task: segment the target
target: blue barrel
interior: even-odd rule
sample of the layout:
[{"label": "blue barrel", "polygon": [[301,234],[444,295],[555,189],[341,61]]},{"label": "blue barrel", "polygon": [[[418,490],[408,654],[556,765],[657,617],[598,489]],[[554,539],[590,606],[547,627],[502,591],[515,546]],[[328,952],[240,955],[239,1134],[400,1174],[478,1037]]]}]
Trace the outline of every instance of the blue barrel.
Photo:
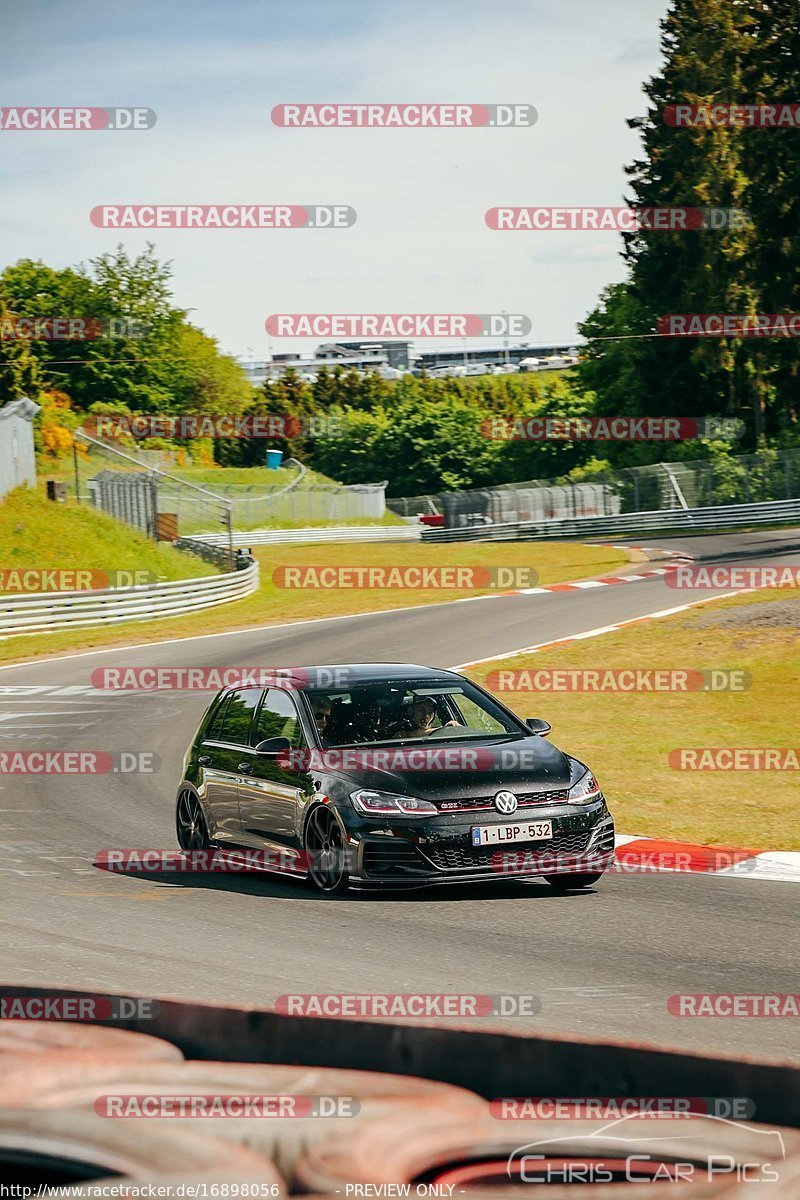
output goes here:
[{"label": "blue barrel", "polygon": [[283,458],[283,451],[274,449],[268,449],[266,452],[266,467],[269,469],[279,469],[281,466]]}]

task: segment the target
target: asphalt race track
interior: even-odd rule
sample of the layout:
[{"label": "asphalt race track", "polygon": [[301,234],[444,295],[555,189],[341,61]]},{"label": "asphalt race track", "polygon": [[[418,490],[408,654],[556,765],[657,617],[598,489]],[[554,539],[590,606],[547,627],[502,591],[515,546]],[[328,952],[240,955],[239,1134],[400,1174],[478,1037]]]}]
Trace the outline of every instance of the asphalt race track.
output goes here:
[{"label": "asphalt race track", "polygon": [[[677,992],[787,993],[797,989],[791,962],[798,894],[790,883],[680,875],[609,876],[592,892],[558,896],[542,884],[505,883],[386,896],[318,897],[308,886],[265,876],[118,876],[94,868],[92,859],[101,848],[174,847],[174,800],[182,755],[209,697],[203,693],[96,695],[80,690],[74,693],[0,694],[0,749],[86,749],[155,751],[163,765],[156,775],[29,778],[6,776],[0,785],[0,924],[4,982],[268,1005],[282,994],[304,992],[536,993],[543,1003],[539,1016],[506,1020],[512,1026],[783,1058],[799,1057],[795,1027],[788,1019],[680,1019],[667,1014],[667,998]],[[119,649],[0,669],[0,686],[86,687],[96,665],[297,665],[359,661],[418,661],[447,667],[675,607],[696,598],[653,577],[606,589],[510,596],[382,614],[283,626],[128,649]],[[800,531],[645,540],[715,562],[798,562]],[[569,750],[568,730],[555,729],[554,740]]]}]

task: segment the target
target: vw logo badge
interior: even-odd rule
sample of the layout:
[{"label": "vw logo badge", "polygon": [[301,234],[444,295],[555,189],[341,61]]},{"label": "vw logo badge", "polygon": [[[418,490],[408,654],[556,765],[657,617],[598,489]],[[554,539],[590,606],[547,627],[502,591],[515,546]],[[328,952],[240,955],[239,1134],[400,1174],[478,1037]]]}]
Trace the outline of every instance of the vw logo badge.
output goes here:
[{"label": "vw logo badge", "polygon": [[506,815],[510,815],[514,813],[518,806],[517,797],[512,793],[508,791],[502,791],[497,793],[494,799],[494,804],[499,813]]}]

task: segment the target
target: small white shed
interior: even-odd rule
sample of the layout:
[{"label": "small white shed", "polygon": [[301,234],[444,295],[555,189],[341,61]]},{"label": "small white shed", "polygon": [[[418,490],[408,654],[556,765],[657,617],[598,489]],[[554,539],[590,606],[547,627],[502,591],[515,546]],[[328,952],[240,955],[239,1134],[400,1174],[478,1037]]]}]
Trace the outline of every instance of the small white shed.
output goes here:
[{"label": "small white shed", "polygon": [[0,407],[0,498],[25,482],[32,486],[36,483],[36,470],[34,445],[33,419],[41,407],[24,396]]}]

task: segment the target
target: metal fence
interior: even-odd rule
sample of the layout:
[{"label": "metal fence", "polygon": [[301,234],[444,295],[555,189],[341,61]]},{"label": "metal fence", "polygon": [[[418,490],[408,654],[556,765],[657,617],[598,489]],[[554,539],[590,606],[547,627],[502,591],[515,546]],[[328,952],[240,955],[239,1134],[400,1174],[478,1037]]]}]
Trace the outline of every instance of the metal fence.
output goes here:
[{"label": "metal fence", "polygon": [[657,464],[614,471],[605,469],[579,483],[535,480],[489,488],[388,499],[388,508],[405,518],[424,513],[442,515],[445,525],[453,528],[475,524],[573,518],[776,501],[800,498],[800,450],[727,457],[713,461],[700,460]]},{"label": "metal fence", "polygon": [[92,591],[51,593],[0,598],[0,639],[27,634],[36,634],[80,627],[117,624],[163,617],[179,616],[241,599],[255,592],[259,585],[259,568],[256,561],[249,557],[240,559],[241,569],[224,574],[137,587]]},{"label": "metal fence", "polygon": [[354,485],[329,484],[301,478],[288,487],[267,489],[262,485],[223,485],[218,488],[219,494],[229,501],[232,508],[234,528],[239,530],[256,529],[271,522],[298,524],[374,519],[380,519],[386,512],[385,491],[386,483]]},{"label": "metal fence", "polygon": [[525,540],[624,537],[631,535],[647,535],[713,532],[756,525],[774,526],[800,524],[800,499],[759,503],[699,508],[674,508],[655,511],[575,519],[517,522],[448,528],[426,528],[422,535],[423,541],[474,541]]},{"label": "metal fence", "polygon": [[158,491],[155,479],[150,475],[104,470],[89,481],[89,498],[93,504],[107,514],[138,529],[154,540],[157,536]]},{"label": "metal fence", "polygon": [[[159,515],[171,517],[181,537],[230,529],[251,530],[270,525],[381,519],[386,511],[385,494],[386,482],[358,485],[319,482],[298,460],[288,459],[284,464],[281,482],[272,485],[213,483],[201,486],[153,465],[144,451],[123,452],[108,443],[79,431],[76,435],[78,450],[75,455],[74,488],[77,499],[96,503],[101,509],[155,537]],[[129,482],[136,473],[143,483]]]},{"label": "metal fence", "polygon": [[222,530],[232,551],[230,536],[232,517],[230,501],[211,490],[143,464],[141,460],[79,430],[75,435],[74,466],[74,490],[78,502],[87,501],[109,515],[134,527],[153,539],[172,540],[181,533],[188,534],[201,530]]}]

